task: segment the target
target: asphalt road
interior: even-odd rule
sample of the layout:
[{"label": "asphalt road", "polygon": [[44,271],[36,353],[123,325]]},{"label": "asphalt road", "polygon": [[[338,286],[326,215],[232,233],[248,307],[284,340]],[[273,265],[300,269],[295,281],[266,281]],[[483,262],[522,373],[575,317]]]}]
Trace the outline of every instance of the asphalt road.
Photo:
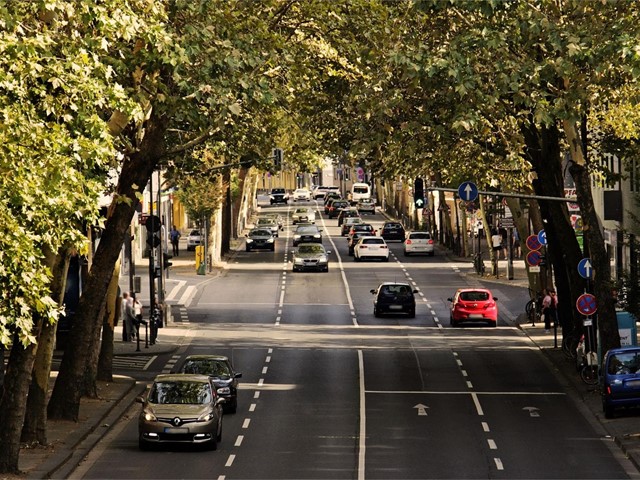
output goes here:
[{"label": "asphalt road", "polygon": [[[189,325],[192,340],[172,355],[160,356],[147,370],[157,373],[171,370],[189,353],[222,353],[231,357],[237,370],[243,373],[237,414],[224,416],[223,440],[215,453],[168,447],[151,453],[137,450],[137,404],[132,405],[128,414],[107,436],[78,472],[84,478],[289,478],[293,479],[468,478],[626,478],[625,467],[582,415],[531,341],[513,323],[513,312],[520,312],[527,298],[525,289],[501,285],[492,287],[502,309],[498,327],[450,328],[447,299],[457,288],[481,283],[461,273],[471,265],[458,265],[440,257],[402,257],[400,242],[391,244],[391,261],[354,262],[347,254],[346,240],[340,236],[336,220],[318,220],[325,234],[324,245],[333,252],[330,273],[291,273],[289,227],[280,235],[275,252],[240,252],[225,275],[199,283],[182,320]],[[388,279],[413,281],[420,292],[416,318],[392,317],[374,318],[370,290]],[[376,226],[385,220],[378,214],[371,219]],[[269,208],[286,213],[287,206]],[[149,379],[141,374],[141,384]]]}]

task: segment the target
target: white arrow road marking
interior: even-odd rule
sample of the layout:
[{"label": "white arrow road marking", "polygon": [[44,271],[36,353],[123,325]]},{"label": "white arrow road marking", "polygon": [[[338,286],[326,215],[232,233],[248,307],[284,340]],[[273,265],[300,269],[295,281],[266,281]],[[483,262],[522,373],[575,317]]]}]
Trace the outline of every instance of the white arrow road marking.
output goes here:
[{"label": "white arrow road marking", "polygon": [[429,407],[420,403],[421,404],[414,405],[416,406],[412,407],[418,410],[418,416],[427,416],[427,413],[426,409],[429,408]]},{"label": "white arrow road marking", "polygon": [[540,417],[539,409],[536,407],[524,407],[523,410],[528,411],[530,415],[530,417]]}]

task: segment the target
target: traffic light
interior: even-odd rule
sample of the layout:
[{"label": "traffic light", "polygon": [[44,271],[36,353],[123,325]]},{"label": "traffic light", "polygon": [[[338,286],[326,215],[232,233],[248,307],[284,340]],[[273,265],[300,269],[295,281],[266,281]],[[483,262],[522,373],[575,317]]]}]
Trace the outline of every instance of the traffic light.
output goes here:
[{"label": "traffic light", "polygon": [[172,255],[166,254],[164,254],[163,257],[163,268],[166,269],[172,266],[172,262],[170,262],[170,259],[172,259]]},{"label": "traffic light", "polygon": [[280,148],[275,148],[274,150],[273,148],[273,153],[274,165],[276,170],[280,170],[282,168],[283,158],[283,150]]},{"label": "traffic light", "polygon": [[424,189],[424,183],[422,177],[416,177],[414,185],[414,204],[417,209],[425,208]]},{"label": "traffic light", "polygon": [[160,235],[161,227],[161,223],[160,218],[155,215],[150,215],[146,220],[145,225],[147,232],[147,238],[146,242],[151,248],[155,248],[159,246],[161,242]]}]

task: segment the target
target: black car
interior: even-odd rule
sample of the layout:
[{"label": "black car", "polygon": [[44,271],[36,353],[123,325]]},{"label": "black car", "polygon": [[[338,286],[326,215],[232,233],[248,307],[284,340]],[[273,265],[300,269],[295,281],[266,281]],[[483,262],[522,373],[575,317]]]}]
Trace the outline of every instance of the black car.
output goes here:
[{"label": "black car", "polygon": [[359,218],[360,214],[357,209],[353,208],[349,208],[345,209],[342,209],[339,214],[337,218],[338,218],[338,226],[342,226],[346,218]]},{"label": "black car", "polygon": [[322,243],[322,230],[318,229],[317,225],[311,225],[308,224],[304,225],[299,225],[294,232],[293,237],[293,247],[297,246],[302,243]]},{"label": "black car", "polygon": [[270,203],[271,205],[279,203],[285,203],[285,205],[288,201],[288,196],[285,189],[283,188],[273,188],[270,193]]},{"label": "black car", "polygon": [[254,249],[265,249],[275,251],[275,237],[271,229],[265,228],[255,228],[246,233],[246,251],[249,252]]},{"label": "black car", "polygon": [[[375,231],[371,225],[367,224],[357,224],[353,225],[348,238],[348,255],[350,256],[354,255],[354,248],[359,239],[364,236],[375,236]],[[363,228],[353,228],[355,227],[359,227],[362,225],[366,226]]]},{"label": "black car", "polygon": [[329,205],[328,214],[328,218],[334,218],[338,217],[341,211],[349,208],[349,202],[345,200],[340,199],[336,199]]},{"label": "black car", "polygon": [[375,289],[370,290],[374,296],[374,316],[378,317],[383,314],[406,313],[409,318],[415,318],[416,304],[414,293],[418,293],[418,289],[413,289],[410,285],[406,283],[384,282]]},{"label": "black car", "polygon": [[223,406],[225,412],[235,413],[237,409],[237,401],[238,379],[242,377],[242,373],[235,372],[233,366],[228,357],[220,355],[189,355],[185,360],[180,369],[180,373],[206,375],[210,377],[215,385],[218,396],[226,400]]},{"label": "black car", "polygon": [[406,234],[405,230],[401,223],[395,222],[385,222],[380,232],[380,236],[386,240],[384,241],[396,240],[404,242]]}]

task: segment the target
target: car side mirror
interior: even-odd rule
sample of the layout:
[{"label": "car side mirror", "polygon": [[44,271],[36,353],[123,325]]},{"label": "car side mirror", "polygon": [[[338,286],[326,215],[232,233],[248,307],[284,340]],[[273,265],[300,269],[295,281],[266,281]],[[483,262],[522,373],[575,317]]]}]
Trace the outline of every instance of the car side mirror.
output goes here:
[{"label": "car side mirror", "polygon": [[144,398],[143,396],[139,396],[135,398],[135,402],[138,403],[144,404],[145,402]]},{"label": "car side mirror", "polygon": [[226,399],[221,397],[218,397],[215,403],[217,405],[221,405],[225,403],[226,403]]},{"label": "car side mirror", "polygon": [[242,377],[242,373],[238,372],[236,374],[235,372],[234,378],[240,378]]},{"label": "car side mirror", "polygon": [[375,289],[371,289],[370,292],[371,294],[375,294],[376,292],[376,290]]},{"label": "car side mirror", "polygon": [[327,250],[326,253],[328,255],[330,255],[332,252],[329,250]]},{"label": "car side mirror", "polygon": [[419,293],[419,290],[417,289],[413,289],[413,291],[412,291],[414,294]]},{"label": "car side mirror", "polygon": [[446,299],[448,300],[446,301],[452,302],[453,300],[451,297]]},{"label": "car side mirror", "polygon": [[498,301],[498,298],[497,297],[493,297],[494,302],[495,301]]}]

